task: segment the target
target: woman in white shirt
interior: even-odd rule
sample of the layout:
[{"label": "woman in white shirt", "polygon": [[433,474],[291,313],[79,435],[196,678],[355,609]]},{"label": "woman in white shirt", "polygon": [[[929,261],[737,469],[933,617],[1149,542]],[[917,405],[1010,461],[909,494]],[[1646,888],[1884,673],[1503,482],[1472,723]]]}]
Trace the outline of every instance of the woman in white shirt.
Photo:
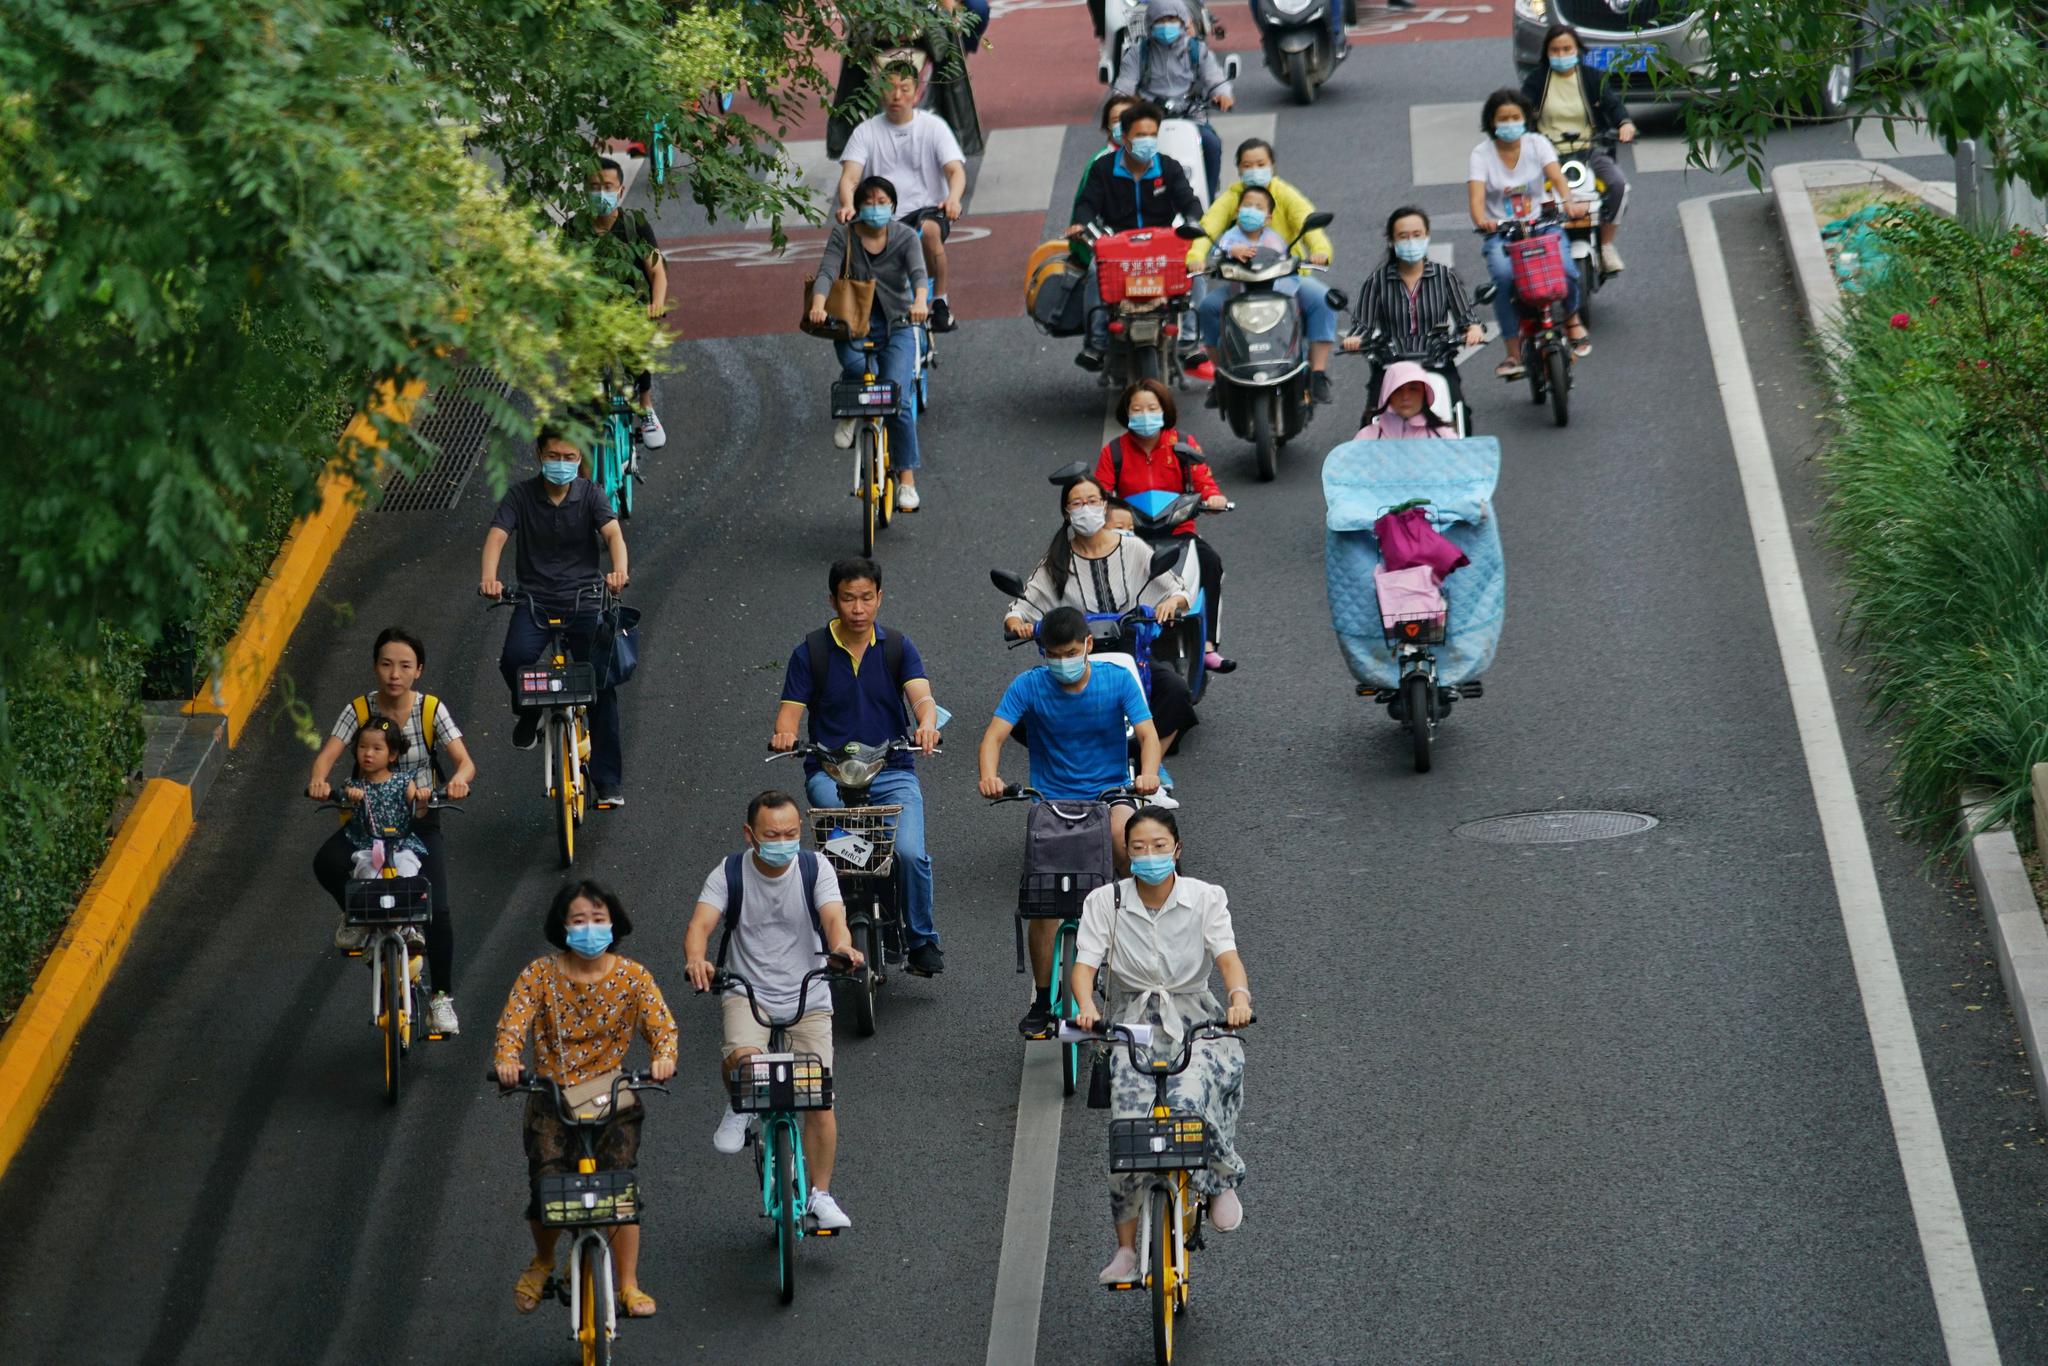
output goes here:
[{"label": "woman in white shirt", "polygon": [[[1221,1017],[1234,1030],[1252,1021],[1252,998],[1235,940],[1226,894],[1220,886],[1179,875],[1177,867],[1182,850],[1175,817],[1167,810],[1149,806],[1135,813],[1123,833],[1133,876],[1091,892],[1083,904],[1073,979],[1077,1026],[1094,1030],[1104,1017],[1094,995],[1098,971],[1106,966],[1107,1017],[1114,1023],[1151,1025],[1151,1058],[1172,1061],[1190,1027]],[[1207,1201],[1209,1222],[1218,1232],[1233,1232],[1244,1218],[1238,1194],[1247,1170],[1234,1142],[1242,1102],[1243,1050],[1237,1039],[1196,1042],[1190,1065],[1167,1088],[1171,1104],[1204,1117],[1213,1149],[1209,1167],[1190,1173],[1190,1184]],[[1148,1178],[1136,1173],[1111,1177],[1111,1203],[1118,1249],[1099,1275],[1103,1284],[1127,1283],[1135,1273],[1137,1230]],[[1131,1067],[1124,1047],[1112,1053],[1114,1116],[1133,1119],[1151,1114],[1155,1083]],[[1221,974],[1227,995],[1221,1007],[1209,984],[1212,967]]]},{"label": "woman in white shirt", "polygon": [[[1518,317],[1513,297],[1513,274],[1500,228],[1512,217],[1530,215],[1541,200],[1546,183],[1554,189],[1559,203],[1571,214],[1576,200],[1565,180],[1557,152],[1547,139],[1531,130],[1523,96],[1512,88],[1494,91],[1483,106],[1482,131],[1487,134],[1469,155],[1468,200],[1472,222],[1486,237],[1484,250],[1489,272],[1497,290],[1494,304],[1507,354],[1495,373],[1503,379],[1517,379],[1524,373]],[[1567,253],[1564,263],[1569,292],[1566,302],[1568,336],[1573,343],[1575,356],[1583,357],[1591,352],[1589,333],[1577,313],[1579,282],[1575,264]]]}]

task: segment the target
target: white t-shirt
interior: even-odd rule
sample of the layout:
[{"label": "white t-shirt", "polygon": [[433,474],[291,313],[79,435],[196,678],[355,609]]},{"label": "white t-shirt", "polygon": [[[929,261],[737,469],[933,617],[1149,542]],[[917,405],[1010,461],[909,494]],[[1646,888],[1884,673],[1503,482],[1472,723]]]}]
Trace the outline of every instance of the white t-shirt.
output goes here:
[{"label": "white t-shirt", "polygon": [[[793,861],[777,877],[764,877],[751,854],[742,858],[742,906],[740,923],[731,938],[725,965],[752,984],[758,1005],[771,1019],[787,1018],[794,1010],[803,975],[824,964],[824,953],[805,903],[799,862]],[[814,896],[819,908],[844,900],[829,860],[820,858]],[[726,876],[722,860],[705,881],[698,900],[724,912],[727,906]],[[829,985],[821,979],[811,984],[805,1013],[832,1011]],[[714,954],[723,926],[713,931],[712,949]]]},{"label": "white t-shirt", "polygon": [[1544,167],[1558,160],[1558,153],[1549,140],[1536,132],[1526,132],[1521,141],[1519,160],[1512,169],[1502,163],[1496,139],[1489,136],[1476,145],[1469,158],[1468,181],[1481,181],[1485,187],[1485,215],[1496,222],[1510,218],[1508,196],[1511,191],[1523,191],[1534,201],[1541,198],[1544,181]]},{"label": "white t-shirt", "polygon": [[964,154],[947,122],[928,111],[916,110],[907,124],[892,124],[885,114],[877,114],[857,125],[840,156],[842,163],[858,163],[863,176],[876,175],[890,180],[897,192],[897,217],[942,204],[948,195],[943,167],[956,162],[964,163]]}]

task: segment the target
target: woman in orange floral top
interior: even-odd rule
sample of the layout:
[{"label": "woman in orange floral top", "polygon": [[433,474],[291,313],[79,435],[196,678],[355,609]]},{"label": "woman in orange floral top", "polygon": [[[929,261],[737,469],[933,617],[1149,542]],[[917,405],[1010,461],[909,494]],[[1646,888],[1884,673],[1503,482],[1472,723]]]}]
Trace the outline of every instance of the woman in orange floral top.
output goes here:
[{"label": "woman in orange floral top", "polygon": [[[517,1085],[528,1031],[533,1031],[536,1074],[565,1088],[622,1068],[636,1028],[653,1049],[651,1075],[665,1082],[676,1071],[678,1025],[646,967],[611,951],[613,944],[631,933],[631,922],[618,896],[592,881],[566,884],[554,898],[543,923],[543,934],[560,951],[531,961],[515,982],[498,1023],[495,1064],[501,1085]],[[572,1144],[551,1096],[529,1094],[523,1121],[530,1182],[540,1174],[573,1171]],[[622,1307],[632,1317],[653,1316],[657,1304],[638,1285],[639,1227],[619,1225],[611,1238]],[[602,1130],[595,1149],[600,1170],[630,1170],[636,1166],[644,1107],[636,1105],[617,1114]],[[543,1227],[532,1204],[527,1209],[536,1255],[514,1289],[518,1312],[532,1313],[554,1268],[558,1230]]]}]

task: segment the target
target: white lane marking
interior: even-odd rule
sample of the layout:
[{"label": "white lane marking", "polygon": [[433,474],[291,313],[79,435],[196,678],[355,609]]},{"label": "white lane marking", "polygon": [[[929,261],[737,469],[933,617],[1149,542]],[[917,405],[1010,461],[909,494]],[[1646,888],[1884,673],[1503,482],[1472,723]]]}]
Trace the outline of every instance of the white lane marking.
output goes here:
[{"label": "white lane marking", "polygon": [[1428,251],[1428,258],[1448,269],[1456,269],[1456,243],[1432,241]]},{"label": "white lane marking", "polygon": [[[788,236],[786,251],[778,252],[769,239],[762,237],[743,239],[685,239],[662,249],[661,254],[667,262],[678,264],[717,264],[735,267],[802,265],[808,267],[816,264],[817,254],[828,239],[828,231],[807,228]],[[991,229],[961,225],[955,227],[948,242],[951,248],[991,237]]]},{"label": "white lane marking", "polygon": [[1485,3],[1467,6],[1445,6],[1399,12],[1387,11],[1371,15],[1361,14],[1360,22],[1347,28],[1348,35],[1364,38],[1397,34],[1429,24],[1462,25],[1472,18],[1493,13],[1494,7]]},{"label": "white lane marking", "polygon": [[1744,191],[1687,200],[1681,206],[1681,217],[1767,599],[1829,858],[1841,915],[1929,1279],[1950,1362],[1993,1366],[2000,1358],[1899,970],[1854,784],[1820,651],[1712,212],[1714,201],[1748,194]]},{"label": "white lane marking", "polygon": [[1466,182],[1471,149],[1479,140],[1482,102],[1447,104],[1417,104],[1409,107],[1412,183],[1417,186],[1462,184]]},{"label": "white lane marking", "polygon": [[1223,149],[1223,174],[1226,184],[1234,178],[1234,155],[1236,147],[1244,140],[1255,138],[1271,143],[1276,138],[1277,114],[1269,112],[1252,114],[1212,114],[1210,121],[1212,127],[1217,133]]},{"label": "white lane marking", "polygon": [[[841,164],[829,155],[826,142],[822,138],[789,141],[784,145],[785,159],[798,170],[800,180],[812,201],[821,206],[829,203],[835,189]],[[755,214],[748,219],[745,226],[751,231],[769,228],[769,219],[763,215]]]},{"label": "white lane marking", "polygon": [[[1688,143],[1682,135],[1641,136],[1632,144],[1634,151],[1634,168],[1639,173],[1662,173],[1688,170]],[[1717,148],[1711,162],[1712,170],[1717,171],[1726,165],[1725,157]]]},{"label": "white lane marking", "polygon": [[1021,1070],[1012,1162],[986,1358],[987,1366],[1034,1366],[1044,1286],[1063,1111],[1060,1046],[1026,1045]]},{"label": "white lane marking", "polygon": [[1876,119],[1866,119],[1855,129],[1855,140],[1859,155],[1867,159],[1882,160],[1916,157],[1950,155],[1941,141],[1929,133],[1924,123],[1902,121],[1889,125],[1892,135],[1898,139],[1896,148],[1888,136],[1886,123]]},{"label": "white lane marking", "polygon": [[983,215],[1011,212],[1042,212],[1051,202],[1066,130],[1065,126],[1038,126],[992,130],[987,134],[985,151],[974,178],[967,206],[968,213]]}]

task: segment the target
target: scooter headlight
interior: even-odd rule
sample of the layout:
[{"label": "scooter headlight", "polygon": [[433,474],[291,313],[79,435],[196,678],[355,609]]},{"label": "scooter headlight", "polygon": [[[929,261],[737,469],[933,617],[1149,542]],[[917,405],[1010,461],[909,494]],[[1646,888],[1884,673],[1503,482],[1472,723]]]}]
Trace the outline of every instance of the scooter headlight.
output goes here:
[{"label": "scooter headlight", "polygon": [[1274,296],[1249,299],[1238,302],[1232,310],[1232,318],[1245,332],[1255,334],[1267,332],[1279,325],[1293,306],[1293,300],[1284,296]]},{"label": "scooter headlight", "polygon": [[1549,8],[1548,0],[1515,0],[1514,9],[1517,15],[1536,21],[1548,20]]}]

